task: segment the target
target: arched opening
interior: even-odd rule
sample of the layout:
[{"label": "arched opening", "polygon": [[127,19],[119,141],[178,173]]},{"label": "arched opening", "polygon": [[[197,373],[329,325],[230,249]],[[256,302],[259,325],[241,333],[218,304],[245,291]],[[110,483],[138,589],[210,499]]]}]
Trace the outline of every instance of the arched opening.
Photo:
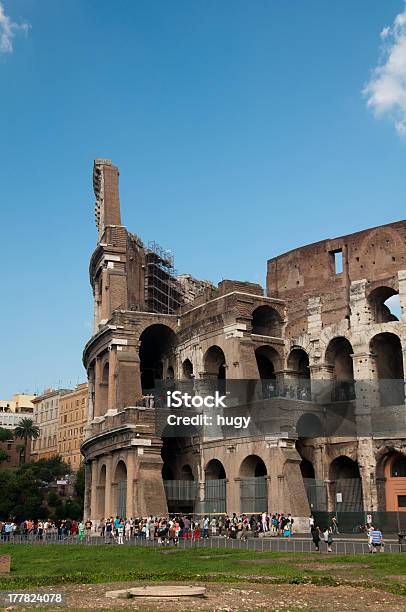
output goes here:
[{"label": "arched opening", "polygon": [[398,321],[401,317],[401,311],[400,300],[398,292],[391,287],[382,286],[374,289],[368,296],[368,301],[371,311],[373,322],[378,323],[384,323],[392,321]]},{"label": "arched opening", "polygon": [[272,307],[267,305],[263,305],[254,310],[252,316],[252,333],[254,334],[281,338],[282,333],[282,320],[278,312]]},{"label": "arched opening", "polygon": [[182,467],[181,472],[181,476],[182,480],[187,481],[194,481],[194,477],[192,469],[190,465],[188,464],[187,464]]},{"label": "arched opening", "polygon": [[336,337],[330,341],[327,347],[325,358],[326,363],[332,367],[333,386],[332,387],[332,401],[347,401],[355,398],[354,382],[353,363],[352,359],[353,349],[351,343],[344,337]]},{"label": "arched opening", "polygon": [[246,513],[259,513],[267,511],[267,470],[264,462],[258,455],[250,455],[245,458],[241,464],[239,472],[240,479],[240,492],[241,512]]},{"label": "arched opening", "polygon": [[300,468],[302,476],[305,479],[314,479],[315,477],[315,471],[313,465],[309,460],[302,458],[302,460],[300,464]]},{"label": "arched opening", "polygon": [[405,399],[404,386],[404,377],[402,347],[398,335],[386,332],[377,335],[373,337],[370,343],[370,349],[374,359],[376,372],[379,383],[380,400],[382,406],[391,406],[403,404]]},{"label": "arched opening", "polygon": [[213,459],[208,462],[205,471],[205,494],[204,511],[207,513],[222,513],[226,512],[226,473],[223,465],[218,459]]},{"label": "arched opening", "polygon": [[115,484],[117,488],[116,497],[116,515],[122,518],[126,517],[127,491],[127,470],[124,461],[120,460],[117,465],[115,470],[114,479]]},{"label": "arched opening", "polygon": [[287,362],[288,369],[292,372],[290,373],[301,379],[310,379],[309,357],[305,350],[301,348],[293,348],[289,354]]},{"label": "arched opening", "polygon": [[103,465],[100,471],[98,484],[97,489],[97,514],[100,519],[105,517],[105,497],[106,475],[106,467],[107,466]]},{"label": "arched opening", "polygon": [[170,358],[176,345],[176,336],[172,329],[162,324],[155,324],[146,328],[142,333],[140,337],[140,346],[139,353],[140,359],[141,385],[144,393],[150,391],[154,388],[156,380],[162,380],[164,371],[164,362]]},{"label": "arched opening", "polygon": [[296,427],[297,435],[301,438],[313,438],[322,436],[324,435],[322,424],[319,417],[312,413],[305,413],[300,416],[297,422]]},{"label": "arched opening", "polygon": [[311,512],[323,512],[327,511],[327,501],[326,486],[324,480],[316,480],[314,467],[311,461],[303,457],[300,464],[300,469]]},{"label": "arched opening", "polygon": [[406,455],[396,452],[389,455],[386,460],[384,469],[385,485],[386,511],[398,512],[396,511],[406,512]]},{"label": "arched opening", "polygon": [[276,372],[280,367],[280,363],[281,359],[280,356],[275,349],[266,345],[257,348],[255,351],[255,355],[258,371],[258,375],[262,382],[262,394],[263,398],[270,398],[277,395],[277,389]]},{"label": "arched opening", "polygon": [[194,479],[193,472],[191,466],[187,464],[180,468],[179,461],[184,454],[191,443],[191,438],[165,436],[165,433],[169,434],[169,430],[163,432],[163,443],[161,454],[163,461],[162,475],[167,500],[168,510],[171,513],[189,513],[194,512],[198,494],[198,484]]},{"label": "arched opening", "polygon": [[331,498],[336,512],[363,512],[363,503],[362,482],[358,463],[346,456],[342,455],[333,460],[330,465],[329,474],[331,490]]},{"label": "arched opening", "polygon": [[255,351],[255,355],[260,379],[267,380],[275,380],[276,378],[275,370],[279,364],[280,359],[279,355],[276,350],[271,347],[267,346],[260,346]]},{"label": "arched opening", "polygon": [[193,369],[193,365],[192,363],[189,359],[185,359],[182,365],[182,369],[183,379],[187,380],[192,379],[194,374]]},{"label": "arched opening", "polygon": [[298,400],[311,400],[310,374],[309,357],[306,351],[301,348],[293,348],[289,354],[287,361],[287,366],[289,371],[288,375],[295,389],[295,394]]},{"label": "arched opening", "polygon": [[107,361],[104,365],[102,371],[102,377],[99,385],[100,403],[99,401],[100,414],[102,415],[106,413],[108,409],[108,402],[109,380],[109,362]]},{"label": "arched opening", "polygon": [[167,369],[167,379],[172,380],[174,380],[175,376],[174,375],[174,368],[171,366],[170,365]]},{"label": "arched opening", "polygon": [[207,350],[204,356],[204,365],[205,373],[206,377],[211,378],[222,380],[226,379],[226,372],[225,365],[226,367],[225,356],[223,350],[218,346],[214,345]]}]

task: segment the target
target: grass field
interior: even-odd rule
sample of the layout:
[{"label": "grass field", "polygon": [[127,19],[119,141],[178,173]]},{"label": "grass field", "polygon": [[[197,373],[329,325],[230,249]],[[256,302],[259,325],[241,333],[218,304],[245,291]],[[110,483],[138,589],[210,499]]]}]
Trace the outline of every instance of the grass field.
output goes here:
[{"label": "grass field", "polygon": [[138,547],[59,545],[23,545],[1,544],[0,554],[11,554],[12,570],[10,574],[0,576],[0,590],[69,584],[103,583],[133,581],[190,581],[234,583],[250,582],[284,584],[301,584],[369,586],[400,595],[406,595],[406,554],[386,554],[346,556],[329,556],[321,554],[263,553],[217,549],[193,549],[183,550],[171,548],[162,549]]}]

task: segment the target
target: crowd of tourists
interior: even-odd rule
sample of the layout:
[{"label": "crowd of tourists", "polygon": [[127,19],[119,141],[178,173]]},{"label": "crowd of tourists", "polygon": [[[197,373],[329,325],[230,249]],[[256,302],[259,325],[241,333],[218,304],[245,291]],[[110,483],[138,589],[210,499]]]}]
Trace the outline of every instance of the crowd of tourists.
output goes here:
[{"label": "crowd of tourists", "polygon": [[[176,514],[166,517],[128,518],[114,517],[104,518],[94,522],[89,519],[78,521],[69,519],[61,520],[25,520],[19,523],[9,520],[0,522],[0,537],[3,542],[10,542],[17,535],[26,540],[37,541],[55,540],[60,541],[75,537],[81,542],[90,542],[93,536],[98,536],[107,544],[113,543],[122,544],[135,540],[155,541],[159,544],[178,544],[180,540],[198,540],[216,536],[228,539],[246,540],[250,537],[257,537],[261,534],[290,539],[294,532],[294,520],[291,514],[262,512],[258,514],[207,515],[196,517],[190,515]],[[333,552],[333,536],[339,533],[337,518],[333,516],[329,525],[323,529],[316,524],[314,517],[310,515],[309,520],[310,534],[316,551],[320,551],[323,541],[327,552]],[[365,529],[371,554],[384,549],[384,540],[382,532],[371,524],[366,524]]]},{"label": "crowd of tourists", "polygon": [[197,519],[187,515],[178,514],[168,517],[156,517],[123,519],[119,517],[102,519],[94,526],[95,531],[108,543],[115,540],[121,544],[125,541],[129,541],[132,537],[148,540],[155,540],[159,543],[167,543],[172,542],[177,543],[181,539],[190,539],[194,540],[207,538],[211,536],[218,536],[230,539],[239,539],[246,540],[249,535],[254,537],[261,532],[270,532],[275,535],[290,537],[292,533],[294,520],[290,514],[269,514],[264,512],[260,515],[238,515],[203,516]]}]

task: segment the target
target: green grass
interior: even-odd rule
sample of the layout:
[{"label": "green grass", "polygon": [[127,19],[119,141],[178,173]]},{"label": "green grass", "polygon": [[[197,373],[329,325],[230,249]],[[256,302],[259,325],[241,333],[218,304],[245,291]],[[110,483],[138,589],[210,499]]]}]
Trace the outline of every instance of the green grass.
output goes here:
[{"label": "green grass", "polygon": [[[25,588],[76,583],[107,583],[134,580],[156,581],[183,580],[229,582],[255,581],[260,582],[274,581],[280,583],[307,583],[331,585],[346,584],[378,587],[397,594],[406,595],[406,583],[393,577],[406,575],[406,554],[386,554],[345,556],[283,553],[261,553],[212,548],[178,549],[160,549],[131,546],[41,545],[23,545],[1,544],[0,554],[11,554],[12,568],[11,574],[0,576],[0,589]],[[258,560],[255,564],[241,562],[245,560]]]}]

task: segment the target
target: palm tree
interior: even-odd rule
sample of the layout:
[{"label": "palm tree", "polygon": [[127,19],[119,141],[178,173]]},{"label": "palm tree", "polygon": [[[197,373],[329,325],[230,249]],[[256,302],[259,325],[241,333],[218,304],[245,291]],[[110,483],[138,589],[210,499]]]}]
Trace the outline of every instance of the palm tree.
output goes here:
[{"label": "palm tree", "polygon": [[37,439],[40,435],[40,428],[36,425],[32,419],[28,418],[23,418],[16,427],[14,431],[14,437],[19,438],[24,440],[24,463],[26,463],[26,452],[28,439]]}]

